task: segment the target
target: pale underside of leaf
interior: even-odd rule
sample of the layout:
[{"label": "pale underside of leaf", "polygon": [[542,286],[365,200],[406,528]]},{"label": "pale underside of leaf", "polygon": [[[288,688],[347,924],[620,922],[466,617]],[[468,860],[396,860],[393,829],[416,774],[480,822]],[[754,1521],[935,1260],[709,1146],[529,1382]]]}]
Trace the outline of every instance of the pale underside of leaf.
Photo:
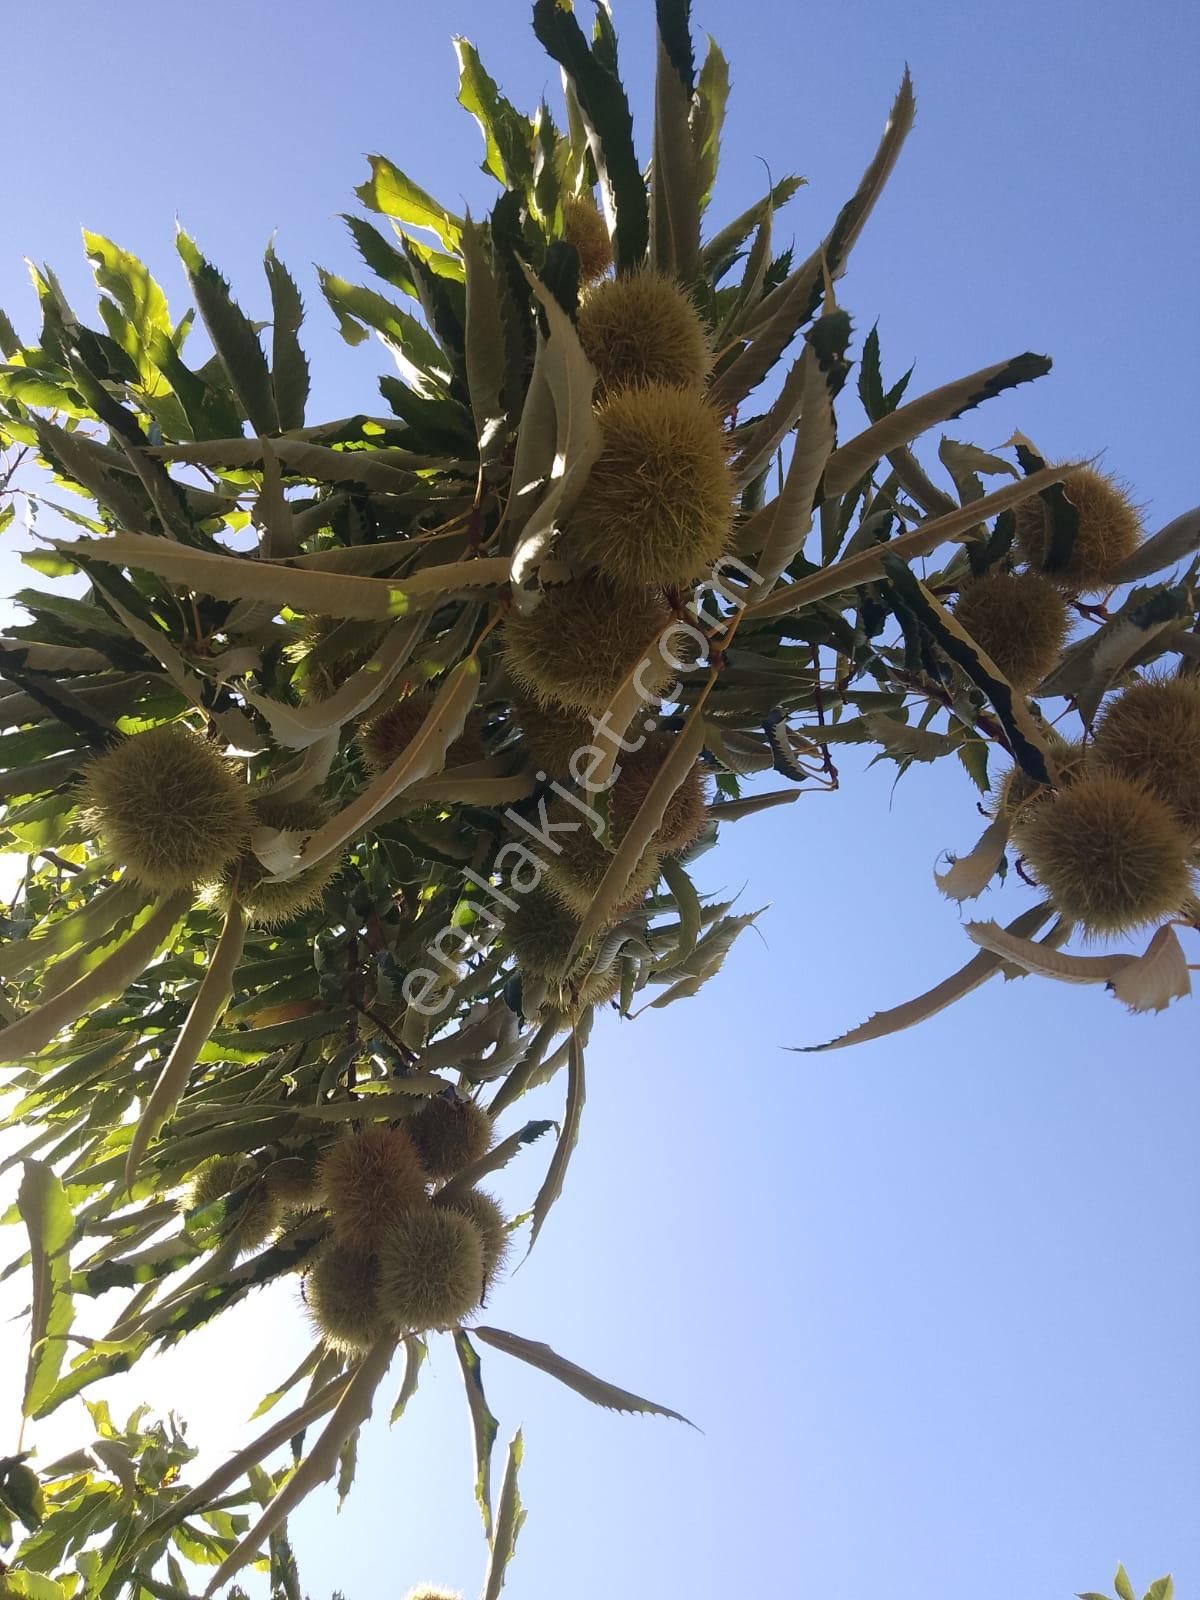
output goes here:
[{"label": "pale underside of leaf", "polygon": [[307,746],[301,760],[282,774],[279,781],[265,790],[272,800],[282,803],[304,798],[319,788],[325,783],[337,754],[340,740],[336,729]]},{"label": "pale underside of leaf", "polygon": [[248,755],[259,753],[265,749],[265,741],[249,716],[235,706],[215,713],[208,705],[203,680],[192,670],[165,631],[152,625],[128,610],[101,581],[91,574],[90,581],[121,619],[133,638],[161,663],[169,678],[189,701],[213,720],[228,745]]},{"label": "pale underside of leaf", "polygon": [[1001,815],[991,822],[968,855],[951,859],[951,864],[945,872],[935,872],[935,881],[940,891],[949,898],[961,902],[978,897],[992,880],[1003,859],[1008,837],[1008,821]]},{"label": "pale underside of leaf", "polygon": [[824,490],[827,495],[839,495],[849,490],[874,463],[896,448],[907,445],[928,429],[948,420],[996,391],[996,384],[1006,387],[1039,375],[1039,363],[1049,366],[1045,359],[1024,356],[995,364],[943,386],[897,408],[840,448],[830,457],[825,477]]},{"label": "pale underside of leaf", "polygon": [[648,643],[642,654],[617,687],[598,720],[605,733],[597,737],[596,746],[603,754],[590,770],[590,781],[596,792],[601,792],[620,762],[621,750],[618,741],[629,732],[640,733],[643,729],[631,726],[640,710],[646,713],[642,726],[646,732],[652,731],[659,700],[646,694],[645,680],[654,680],[659,663],[669,656],[667,641],[680,624],[672,617]]},{"label": "pale underside of leaf", "polygon": [[284,495],[279,460],[269,440],[260,437],[258,445],[262,458],[262,473],[260,489],[252,518],[261,531],[260,554],[266,560],[283,560],[298,554],[298,538],[294,515]]},{"label": "pale underside of leaf", "polygon": [[534,363],[520,415],[509,493],[501,523],[502,530],[520,529],[536,509],[539,494],[548,479],[556,458],[557,421],[554,400],[546,375],[546,367],[550,359],[548,342],[539,329]]},{"label": "pale underside of leaf", "polygon": [[797,786],[786,790],[776,790],[761,794],[742,797],[736,800],[721,801],[710,804],[707,809],[708,816],[715,822],[731,821],[779,806],[792,804],[802,796],[805,791]]},{"label": "pale underside of leaf", "polygon": [[596,932],[607,925],[614,909],[625,898],[630,877],[652,843],[672,798],[697,761],[703,746],[704,730],[702,708],[694,707],[683,729],[671,742],[669,752],[656,774],[637,813],[630,821],[581,921],[567,958],[568,963]]},{"label": "pale underside of leaf", "polygon": [[32,1282],[29,1353],[21,1415],[33,1415],[54,1387],[66,1350],[66,1339],[72,1320],[69,1259],[67,1253],[73,1229],[72,1213],[63,1185],[50,1166],[40,1161],[25,1161],[16,1205],[29,1235]]},{"label": "pale underside of leaf", "polygon": [[466,1332],[460,1328],[454,1331],[454,1342],[464,1385],[471,1420],[476,1460],[475,1493],[486,1537],[490,1541],[492,1537],[491,1468],[492,1453],[498,1431],[498,1423],[488,1406],[482,1385],[480,1359]]},{"label": "pale underside of leaf", "polygon": [[[326,483],[361,485],[367,488],[402,493],[412,488],[413,474],[425,469],[447,467],[444,459],[415,454],[394,446],[368,450],[343,451],[313,442],[311,438],[276,436],[271,438],[271,449],[281,464],[294,475]],[[228,440],[170,443],[145,449],[148,456],[221,470],[261,469],[264,458],[259,438],[237,438]]]},{"label": "pale underside of leaf", "polygon": [[575,328],[553,294],[526,268],[526,277],[547,318],[550,333],[540,353],[541,374],[552,399],[555,418],[555,448],[546,489],[522,532],[513,554],[511,573],[514,602],[518,610],[530,611],[542,598],[535,581],[539,566],[551,552],[562,520],[567,516],[583,490],[588,475],[602,448],[603,440],[592,402],[597,373],[583,352]]},{"label": "pale underside of leaf", "polygon": [[389,627],[378,649],[363,666],[350,674],[328,698],[293,705],[247,690],[244,697],[267,720],[276,743],[286,749],[306,749],[364,713],[390,688],[418,645],[427,625],[426,617],[421,615],[405,623]]},{"label": "pale underside of leaf", "polygon": [[389,1416],[389,1426],[393,1425],[400,1419],[417,1390],[420,1371],[427,1353],[426,1340],[412,1333],[404,1335],[405,1368],[401,1386]]},{"label": "pale underside of leaf", "polygon": [[479,690],[479,667],[475,657],[468,657],[451,670],[433,701],[423,723],[394,762],[347,806],[310,835],[287,868],[274,856],[266,863],[276,879],[286,880],[328,856],[365,828],[386,805],[415,783],[442,770],[449,747],[460,737]]},{"label": "pale underside of leaf", "polygon": [[1166,633],[1191,625],[1194,603],[1190,590],[1182,585],[1172,591],[1162,587],[1134,589],[1115,614],[1066,650],[1059,662],[1038,687],[1038,695],[1065,696],[1074,699],[1085,722],[1090,723],[1105,693],[1134,658]]},{"label": "pale underside of leaf", "polygon": [[344,1443],[370,1416],[376,1390],[391,1364],[396,1346],[395,1337],[389,1333],[380,1338],[356,1365],[327,1425],[314,1445],[248,1533],[221,1564],[205,1591],[206,1600],[217,1593],[261,1548],[271,1534],[279,1528],[290,1513],[313,1489],[336,1473]]},{"label": "pale underside of leaf", "polygon": [[233,992],[234,972],[242,956],[248,924],[248,914],[235,897],[229,905],[221,933],[185,1021],[141,1114],[130,1143],[125,1164],[125,1186],[131,1189],[142,1156],[175,1107],[184,1091],[200,1052],[226,1008]]},{"label": "pale underside of leaf", "polygon": [[266,1429],[165,1512],[159,1525],[174,1524],[217,1499],[236,1483],[251,1466],[258,1464],[336,1406],[350,1381],[350,1374],[342,1373],[323,1385],[301,1405]]},{"label": "pale underside of leaf", "polygon": [[[989,950],[975,957],[957,972],[927,992],[897,1007],[875,1014],[860,1026],[823,1045],[791,1048],[806,1053],[817,1053],[883,1038],[906,1029],[935,1015],[974,990],[1001,969],[1004,958]],[[1036,933],[1052,917],[1052,908],[1046,901],[1023,912],[1003,931],[1022,940]]]},{"label": "pale underside of leaf", "polygon": [[763,592],[774,584],[802,548],[811,528],[814,499],[835,439],[835,424],[827,376],[822,370],[813,347],[807,346],[801,358],[801,411],[791,460],[781,493],[774,503],[775,510],[755,565]]}]

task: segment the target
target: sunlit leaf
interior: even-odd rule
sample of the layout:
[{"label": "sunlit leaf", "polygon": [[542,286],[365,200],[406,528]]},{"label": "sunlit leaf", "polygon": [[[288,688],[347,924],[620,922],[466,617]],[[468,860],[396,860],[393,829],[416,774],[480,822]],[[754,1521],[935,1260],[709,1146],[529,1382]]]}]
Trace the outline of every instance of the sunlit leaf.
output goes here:
[{"label": "sunlit leaf", "polygon": [[63,1185],[52,1169],[40,1161],[25,1161],[16,1204],[28,1232],[33,1283],[30,1328],[30,1347],[22,1406],[23,1416],[35,1415],[54,1387],[66,1353],[66,1338],[74,1319],[68,1251],[73,1229],[73,1216]]}]

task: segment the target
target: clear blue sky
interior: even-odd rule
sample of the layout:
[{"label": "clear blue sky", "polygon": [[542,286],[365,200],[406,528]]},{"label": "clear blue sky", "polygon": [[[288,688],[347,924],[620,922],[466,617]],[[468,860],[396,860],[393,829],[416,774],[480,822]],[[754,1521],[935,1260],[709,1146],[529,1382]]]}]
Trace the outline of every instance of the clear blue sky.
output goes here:
[{"label": "clear blue sky", "polygon": [[[785,1055],[781,1045],[818,1041],[930,984],[966,959],[965,941],[930,877],[940,849],[967,846],[979,831],[972,788],[957,770],[916,770],[891,794],[892,768],[846,769],[843,792],[738,824],[704,865],[704,883],[773,906],[700,999],[595,1035],[584,1134],[562,1199],[532,1259],[497,1295],[489,1317],[691,1415],[704,1431],[602,1414],[544,1378],[485,1353],[485,1385],[504,1432],[525,1424],[527,1523],[509,1581],[514,1600],[737,1595],[1064,1600],[1077,1588],[1106,1588],[1118,1558],[1143,1582],[1173,1566],[1181,1597],[1200,1592],[1199,1090],[1194,1001],[1158,1019],[1131,1019],[1104,993],[1026,981],[988,988],[916,1033],[833,1057]],[[764,186],[762,161],[811,179],[777,225],[807,250],[848,193],[873,146],[906,59],[918,87],[919,124],[839,294],[864,334],[878,315],[887,375],[916,362],[921,390],[1026,348],[1054,354],[1055,373],[955,425],[958,434],[995,447],[1018,425],[1054,457],[1104,450],[1158,525],[1195,503],[1196,13],[1176,0],[830,6],[696,0],[697,23],[723,42],[735,77],[716,218],[741,208]],[[476,128],[455,105],[451,32],[467,33],[519,104],[556,82],[529,33],[524,0],[397,7],[381,3],[91,6],[47,2],[6,16],[7,124],[0,304],[33,331],[20,255],[52,261],[81,303],[89,302],[78,226],[103,230],[148,260],[178,304],[185,298],[171,237],[176,213],[259,316],[267,305],[258,265],[268,234],[296,271],[316,262],[355,277],[358,261],[339,221],[370,150],[383,150],[451,205],[487,206]],[[335,1520],[332,1489],[307,1506],[294,1529],[312,1599],[392,1600],[422,1575],[475,1594],[484,1565],[456,1365],[442,1350],[405,1425],[369,1434],[352,1500]],[[298,1309],[285,1292],[124,1389],[175,1397],[203,1441],[216,1445],[302,1346]],[[374,408],[383,351],[342,345],[308,275],[316,415]],[[615,8],[645,145],[651,5],[625,0]],[[513,1203],[531,1198],[544,1152],[510,1170]]]}]

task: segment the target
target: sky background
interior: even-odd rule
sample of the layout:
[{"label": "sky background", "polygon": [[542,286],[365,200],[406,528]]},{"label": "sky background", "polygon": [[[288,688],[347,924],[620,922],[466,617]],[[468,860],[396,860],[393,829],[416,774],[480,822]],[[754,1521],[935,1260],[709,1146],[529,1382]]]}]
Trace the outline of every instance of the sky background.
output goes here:
[{"label": "sky background", "polygon": [[[595,1031],[583,1134],[563,1195],[532,1259],[496,1293],[487,1320],[540,1339],[604,1376],[689,1414],[702,1430],[602,1413],[540,1375],[484,1351],[484,1382],[505,1439],[524,1424],[526,1524],[506,1592],[518,1600],[817,1595],[1040,1600],[1107,1586],[1119,1558],[1139,1585],[1173,1567],[1181,1600],[1200,1591],[1197,1010],[1183,1002],[1161,1018],[1132,1018],[1100,990],[997,981],[917,1031],[840,1055],[789,1055],[929,986],[971,953],[931,874],[941,849],[969,847],[980,830],[973,789],[959,768],[859,771],[845,761],[843,790],[737,824],[701,865],[701,886],[770,907],[699,1000]],[[1200,23],[1183,3],[847,4],[800,9],[753,0],[696,0],[696,21],[730,56],[734,83],[713,227],[790,169],[810,180],[775,226],[807,252],[858,180],[907,60],[919,95],[917,127],[838,292],[862,336],[878,316],[886,380],[917,361],[912,394],[1028,348],[1055,356],[1052,376],[959,421],[953,433],[995,448],[1018,426],[1052,458],[1105,451],[1156,527],[1195,503],[1197,186],[1193,82]],[[268,237],[307,285],[314,418],[377,409],[383,350],[345,347],[312,279],[310,261],[364,281],[341,222],[371,150],[383,151],[453,208],[490,204],[476,127],[456,105],[451,33],[467,33],[512,98],[526,107],[557,80],[531,36],[525,3],[348,4],[43,4],[6,12],[7,119],[0,302],[28,336],[36,327],[21,255],[51,262],[80,306],[92,304],[78,228],[99,229],[148,260],[178,311],[186,302],[171,234],[176,214],[259,317],[268,304],[259,261]],[[292,1528],[312,1600],[393,1600],[422,1576],[474,1595],[484,1569],[461,1384],[449,1345],[435,1355],[403,1426],[369,1430],[352,1499],[335,1518],[332,1487],[308,1502]],[[115,1403],[177,1404],[207,1452],[245,1441],[245,1415],[307,1348],[298,1297],[282,1289],[112,1388]],[[615,12],[646,155],[652,6],[623,0]],[[0,1450],[15,1433],[24,1330],[0,1326]],[[549,1152],[535,1147],[504,1175],[513,1206],[528,1205]],[[76,1412],[38,1436],[46,1453],[84,1431]],[[983,900],[982,915],[1001,915],[1022,897],[1012,889]],[[561,1083],[530,1109],[556,1115]],[[32,578],[5,559],[6,590]]]}]

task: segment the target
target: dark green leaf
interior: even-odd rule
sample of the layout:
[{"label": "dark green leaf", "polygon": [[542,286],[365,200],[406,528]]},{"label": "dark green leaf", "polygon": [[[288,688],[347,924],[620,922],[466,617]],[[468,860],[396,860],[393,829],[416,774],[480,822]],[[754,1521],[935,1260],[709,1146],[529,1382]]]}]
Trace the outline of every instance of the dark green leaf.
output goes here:
[{"label": "dark green leaf", "polygon": [[309,390],[309,368],[307,359],[299,343],[298,334],[303,318],[303,303],[296,283],[270,246],[265,255],[265,267],[271,294],[273,314],[271,378],[279,427],[284,431],[302,427]]},{"label": "dark green leaf", "polygon": [[232,298],[229,285],[213,265],[203,257],[192,240],[181,230],[177,238],[177,248],[184,263],[201,316],[235,393],[253,428],[261,435],[279,432],[279,420],[268,366],[255,328]]}]

